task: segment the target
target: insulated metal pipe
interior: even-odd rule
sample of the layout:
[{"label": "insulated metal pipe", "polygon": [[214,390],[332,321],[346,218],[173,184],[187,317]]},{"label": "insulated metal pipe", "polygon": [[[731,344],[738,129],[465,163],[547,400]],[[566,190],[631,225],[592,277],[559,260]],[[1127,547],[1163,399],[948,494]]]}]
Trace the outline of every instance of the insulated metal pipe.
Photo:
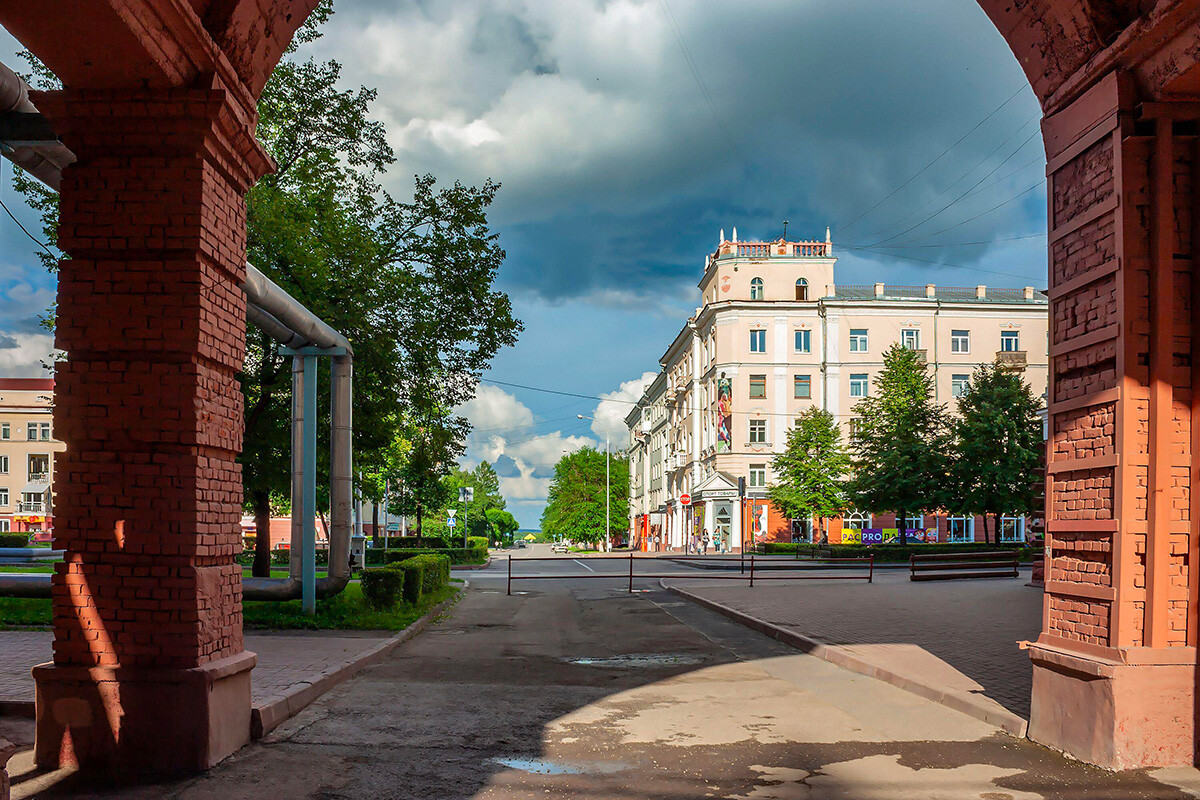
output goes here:
[{"label": "insulated metal pipe", "polygon": [[292,358],[292,397],[290,458],[291,462],[291,486],[290,499],[291,503],[290,526],[289,577],[299,580],[301,576],[301,555],[303,544],[303,534],[302,525],[304,509],[303,498],[305,476],[303,466],[303,454],[304,444],[303,429],[304,405],[303,358],[297,356]]},{"label": "insulated metal pipe", "polygon": [[349,555],[352,532],[352,517],[354,504],[353,491],[352,395],[353,363],[350,356],[333,356],[331,367],[330,497],[331,501],[328,572],[332,576],[349,576]]},{"label": "insulated metal pipe", "polygon": [[[0,142],[0,152],[24,170],[51,188],[58,190],[61,182],[61,172],[63,168],[76,161],[76,156],[59,141],[27,142]],[[38,114],[38,110],[28,98],[29,86],[7,66],[0,64],[0,113]]]}]

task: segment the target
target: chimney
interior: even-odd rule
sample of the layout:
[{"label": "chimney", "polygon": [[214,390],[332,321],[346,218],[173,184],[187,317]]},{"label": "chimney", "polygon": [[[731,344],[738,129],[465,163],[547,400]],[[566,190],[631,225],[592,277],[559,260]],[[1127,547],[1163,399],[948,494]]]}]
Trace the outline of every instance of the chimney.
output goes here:
[{"label": "chimney", "polygon": [[926,285],[926,298],[936,298],[936,285],[931,283]]},{"label": "chimney", "polygon": [[1029,300],[1034,299],[1034,287],[1026,286],[1024,289],[1024,299]]},{"label": "chimney", "polygon": [[976,299],[986,299],[987,293],[987,289],[986,285],[978,285],[976,288]]},{"label": "chimney", "polygon": [[874,293],[876,297],[883,297],[884,295],[885,283],[876,283],[874,286]]}]

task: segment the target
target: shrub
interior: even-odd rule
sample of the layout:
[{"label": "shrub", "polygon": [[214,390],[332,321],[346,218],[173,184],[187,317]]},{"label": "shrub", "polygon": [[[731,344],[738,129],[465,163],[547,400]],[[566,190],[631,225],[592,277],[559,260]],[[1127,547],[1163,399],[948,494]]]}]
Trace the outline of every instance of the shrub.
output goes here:
[{"label": "shrub", "polygon": [[398,562],[390,565],[384,569],[400,575],[402,582],[402,595],[405,602],[414,605],[419,604],[423,592],[424,576],[424,566],[422,562],[410,559],[405,561]]},{"label": "shrub", "polygon": [[0,547],[11,548],[23,548],[28,546],[29,542],[29,534],[25,533],[4,533],[0,535]]},{"label": "shrub", "polygon": [[290,562],[290,549],[276,549],[271,551],[271,565],[288,565]]},{"label": "shrub", "polygon": [[450,578],[450,560],[446,555],[428,554],[423,554],[399,563],[406,566],[415,565],[421,570],[421,579],[422,591],[426,593],[436,591],[447,584]]},{"label": "shrub", "polygon": [[411,537],[401,537],[394,540],[397,547],[403,549],[445,549],[451,546],[445,539],[434,536],[413,536]]},{"label": "shrub", "polygon": [[1015,551],[1022,562],[1040,556],[1041,548],[1033,548],[1020,543],[987,544],[981,543],[944,543],[900,545],[896,544],[874,545],[835,544],[822,546],[809,544],[765,543],[761,546],[764,555],[794,554],[799,550],[800,557],[815,557],[819,551],[831,558],[862,558],[873,554],[876,562],[907,562],[912,554],[921,555],[1009,551]]},{"label": "shrub", "polygon": [[385,559],[385,555],[387,551],[383,548],[369,547],[365,549],[365,566],[378,565],[382,565],[386,563]]},{"label": "shrub", "polygon": [[409,559],[419,555],[439,555],[448,557],[451,564],[482,564],[487,560],[488,554],[486,548],[472,548],[464,550],[463,548],[431,549],[409,549],[382,551],[382,562],[390,564]]},{"label": "shrub", "polygon": [[360,584],[363,595],[370,606],[376,610],[386,610],[394,607],[405,593],[406,573],[400,570],[389,568],[372,568],[363,570],[360,574]]},{"label": "shrub", "polygon": [[468,549],[477,549],[481,548],[486,551],[489,546],[489,541],[487,537],[475,536],[471,536],[467,537]]}]

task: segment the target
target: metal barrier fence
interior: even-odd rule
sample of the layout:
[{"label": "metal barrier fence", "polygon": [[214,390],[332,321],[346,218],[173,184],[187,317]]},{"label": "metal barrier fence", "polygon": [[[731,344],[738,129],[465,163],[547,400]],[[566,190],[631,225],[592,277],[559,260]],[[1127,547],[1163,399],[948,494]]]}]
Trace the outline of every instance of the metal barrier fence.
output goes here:
[{"label": "metal barrier fence", "polygon": [[950,580],[954,579],[1000,577],[1019,577],[1019,561],[1015,551],[939,554],[922,555],[916,554],[910,555],[910,581]]},{"label": "metal barrier fence", "polygon": [[[761,556],[753,554],[738,556],[705,556],[635,557],[632,552],[627,556],[597,556],[588,558],[588,562],[628,562],[628,571],[623,573],[594,573],[583,575],[513,575],[514,558],[507,558],[507,594],[511,595],[512,582],[524,580],[553,580],[628,579],[628,592],[633,593],[634,579],[674,578],[712,580],[747,580],[750,588],[757,582],[777,580],[861,579],[873,583],[874,556],[855,558],[833,558],[798,562],[790,556],[779,557]],[[727,574],[635,572],[635,562],[657,562],[664,559],[677,563],[696,562],[700,564],[727,563],[738,565],[738,574]],[[577,559],[560,557],[534,557],[517,559],[520,563],[533,562],[563,562]],[[866,575],[858,574],[846,575],[843,571],[865,571]],[[785,575],[770,575],[763,572],[789,572]],[[809,574],[818,572],[832,572],[836,574]]]}]

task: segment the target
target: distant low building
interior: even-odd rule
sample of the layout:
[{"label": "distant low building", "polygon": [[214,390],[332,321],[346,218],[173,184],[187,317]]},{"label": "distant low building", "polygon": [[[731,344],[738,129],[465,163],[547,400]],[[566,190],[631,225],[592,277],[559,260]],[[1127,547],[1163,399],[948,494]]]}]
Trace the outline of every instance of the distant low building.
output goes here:
[{"label": "distant low building", "polygon": [[[738,242],[736,232],[706,259],[699,287],[703,302],[660,358],[661,371],[625,419],[630,431],[631,508],[630,531],[635,544],[659,537],[664,546],[680,549],[688,536],[708,534],[732,552],[753,541],[812,541],[813,521],[786,519],[765,497],[773,479],[771,459],[785,448],[787,433],[796,415],[814,406],[833,413],[848,438],[854,434],[856,402],[873,393],[884,353],[894,342],[918,352],[933,372],[935,400],[945,403],[962,394],[975,368],[998,361],[1021,372],[1036,394],[1045,395],[1048,377],[1048,301],[1033,288],[941,287],[935,285],[835,284],[833,245],[827,232],[825,241]],[[982,541],[982,520],[915,512],[904,525],[936,541]],[[862,531],[897,528],[894,516],[852,512],[830,526],[830,542],[862,540]],[[1004,518],[1002,537],[1022,541],[1029,523],[1023,518]],[[745,482],[745,500],[739,499],[739,478]]]},{"label": "distant low building", "polygon": [[46,541],[52,539],[53,523],[53,499],[54,455],[67,449],[65,444],[54,438],[52,416],[54,397],[54,380],[49,378],[0,378],[0,532],[29,533],[32,539]]}]

